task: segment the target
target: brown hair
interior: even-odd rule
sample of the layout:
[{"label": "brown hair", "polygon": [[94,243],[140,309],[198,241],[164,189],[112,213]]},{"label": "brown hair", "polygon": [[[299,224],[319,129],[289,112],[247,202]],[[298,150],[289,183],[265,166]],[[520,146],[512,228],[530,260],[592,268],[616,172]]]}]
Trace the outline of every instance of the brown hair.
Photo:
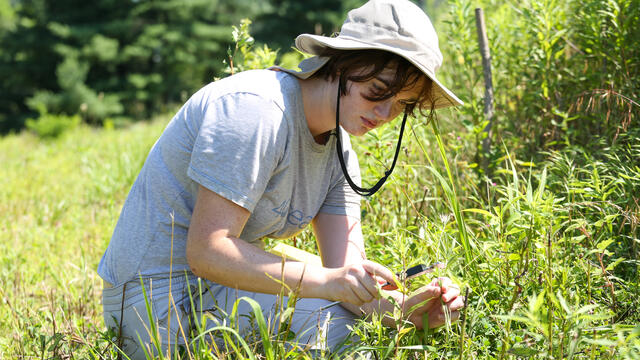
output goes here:
[{"label": "brown hair", "polygon": [[319,76],[332,81],[339,77],[341,81],[339,85],[341,94],[347,95],[347,80],[358,82],[365,82],[375,77],[387,68],[395,68],[395,76],[388,87],[366,97],[369,101],[380,101],[388,99],[403,90],[413,86],[422,78],[426,79],[418,96],[417,103],[406,106],[406,112],[412,114],[417,107],[422,114],[422,110],[431,110],[434,103],[432,96],[432,81],[406,59],[391,52],[380,50],[340,50],[327,47],[317,55],[330,58],[328,62],[312,76]]}]

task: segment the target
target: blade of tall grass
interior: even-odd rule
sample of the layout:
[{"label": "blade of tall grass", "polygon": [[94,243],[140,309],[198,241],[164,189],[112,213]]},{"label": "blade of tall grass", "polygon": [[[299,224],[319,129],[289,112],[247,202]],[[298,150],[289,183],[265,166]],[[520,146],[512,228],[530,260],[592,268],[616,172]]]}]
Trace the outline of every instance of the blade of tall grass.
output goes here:
[{"label": "blade of tall grass", "polygon": [[[240,334],[235,330],[227,326],[218,326],[212,327],[202,332],[198,335],[192,339],[192,343],[196,343],[198,341],[202,339],[207,335],[216,332],[229,333],[236,337],[235,338],[240,344],[242,348],[247,355],[249,360],[256,360],[255,356],[246,342]],[[241,356],[239,349],[235,345],[234,341],[226,341],[225,343],[231,346],[234,350],[235,356]]]},{"label": "blade of tall grass", "polygon": [[[145,306],[149,322],[149,328],[145,330],[147,330],[149,334],[152,344],[156,349],[156,353],[160,360],[164,359],[164,355],[161,350],[161,342],[159,336],[158,326],[154,320],[151,303],[146,291],[144,284],[143,278],[140,276],[140,282],[145,302]],[[144,349],[145,356],[147,359],[151,357],[151,354],[147,352],[146,346],[140,346]],[[144,344],[141,338],[141,334],[138,334],[138,340],[140,344]]]},{"label": "blade of tall grass", "polygon": [[259,303],[252,299],[247,297],[241,297],[237,302],[244,301],[248,303],[252,309],[259,329],[262,340],[262,344],[265,356],[267,360],[276,360],[275,355],[274,349],[272,345],[270,337],[269,330],[260,306]]},{"label": "blade of tall grass", "polygon": [[475,263],[472,263],[472,253],[466,226],[461,212],[456,190],[456,184],[453,177],[449,163],[447,159],[444,147],[437,124],[437,120],[435,119],[431,123],[438,145],[441,157],[446,169],[450,186],[450,190],[446,194],[454,213],[458,227],[459,234],[465,251],[464,253],[467,264],[471,264],[477,274],[477,269]]},{"label": "blade of tall grass", "polygon": [[477,275],[477,265],[472,261],[473,257],[466,226],[461,212],[456,190],[456,185],[446,154],[444,146],[437,123],[437,118],[434,117],[431,122],[432,129],[437,141],[440,155],[445,167],[448,178],[448,183],[435,167],[433,162],[420,140],[415,135],[418,144],[430,164],[429,169],[439,181],[444,191],[455,218],[461,242],[463,246],[465,259],[467,266],[471,266]]}]

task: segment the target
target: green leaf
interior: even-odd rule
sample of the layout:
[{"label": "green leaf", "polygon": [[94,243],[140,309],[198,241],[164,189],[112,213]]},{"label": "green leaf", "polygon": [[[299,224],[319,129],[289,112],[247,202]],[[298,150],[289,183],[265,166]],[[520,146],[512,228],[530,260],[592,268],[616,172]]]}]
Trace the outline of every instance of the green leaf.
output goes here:
[{"label": "green leaf", "polygon": [[248,303],[252,309],[261,335],[263,348],[265,353],[266,358],[269,360],[275,360],[275,353],[271,341],[269,334],[269,330],[263,315],[262,310],[259,303],[253,299],[246,297],[241,297],[237,302],[244,301]]},{"label": "green leaf", "polygon": [[605,249],[616,240],[612,239],[609,239],[607,240],[602,241],[595,246],[601,251]]},{"label": "green leaf", "polygon": [[520,255],[515,253],[511,253],[513,254],[509,254],[507,258],[509,259],[507,260],[513,261],[517,261],[521,259]]},{"label": "green leaf", "polygon": [[616,341],[611,340],[602,338],[600,339],[594,339],[586,338],[581,341],[591,344],[597,345],[610,347],[615,346],[618,344]]},{"label": "green leaf", "polygon": [[[235,340],[239,342],[246,354],[250,360],[256,360],[255,356],[243,338],[238,332],[231,328],[224,326],[215,326],[204,331],[199,334],[191,340],[191,344],[196,344],[200,338],[205,338],[207,334],[218,332],[226,333],[230,333],[235,336]],[[235,352],[237,353],[239,352],[236,346],[236,342],[232,340],[228,340],[224,343],[234,348]]]},{"label": "green leaf", "polygon": [[469,212],[481,214],[487,216],[491,218],[497,218],[497,216],[485,210],[481,209],[473,208],[469,208],[471,209],[463,209],[462,212]]},{"label": "green leaf", "polygon": [[528,346],[524,346],[520,345],[522,346],[513,346],[510,350],[509,348],[509,352],[518,356],[530,357],[535,355],[538,354],[539,350],[534,347]]},{"label": "green leaf", "polygon": [[607,265],[606,270],[609,271],[613,270],[614,268],[626,259],[621,257],[622,258],[617,258],[614,262]]}]

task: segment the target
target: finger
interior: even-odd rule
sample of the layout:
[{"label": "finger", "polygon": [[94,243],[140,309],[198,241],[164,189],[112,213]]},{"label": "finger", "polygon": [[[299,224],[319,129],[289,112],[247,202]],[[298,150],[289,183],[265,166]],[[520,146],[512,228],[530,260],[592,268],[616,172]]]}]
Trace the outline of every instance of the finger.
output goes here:
[{"label": "finger", "polygon": [[365,304],[367,301],[360,296],[357,291],[353,288],[351,290],[351,298],[348,302],[357,306],[361,306]]},{"label": "finger", "polygon": [[412,295],[412,299],[414,299],[419,302],[436,298],[440,297],[441,293],[441,288],[435,284],[435,286],[431,285],[427,285],[420,288]]},{"label": "finger", "polygon": [[434,278],[429,284],[431,286],[436,286],[442,288],[442,281],[448,278],[439,277],[438,278]]},{"label": "finger", "polygon": [[457,321],[460,317],[460,312],[458,311],[452,311],[450,315],[450,320],[452,323]]},{"label": "finger", "polygon": [[442,307],[438,307],[440,308],[434,309],[429,313],[428,318],[429,316],[429,328],[437,328],[445,325],[448,320],[452,323],[458,320],[460,316],[460,311],[446,311],[446,313],[442,311]]},{"label": "finger", "polygon": [[[404,303],[404,307],[406,311],[413,312],[420,314],[425,312],[429,310],[436,302],[432,301],[440,297],[441,292],[438,286],[427,285],[419,289]],[[437,302],[439,305],[439,300]]]},{"label": "finger", "polygon": [[358,299],[364,302],[369,302],[378,296],[377,281],[372,275],[367,272],[363,265],[359,264],[354,264],[349,266],[348,267],[347,272],[348,282],[347,284],[351,290]]},{"label": "finger", "polygon": [[365,270],[370,274],[375,277],[380,277],[386,281],[392,284],[396,282],[395,274],[390,270],[384,266],[380,264],[368,260],[364,260],[362,264]]},{"label": "finger", "polygon": [[369,273],[365,272],[359,279],[360,285],[359,289],[366,302],[372,301],[374,299],[379,297],[378,286],[378,280]]},{"label": "finger", "polygon": [[456,297],[456,298],[447,303],[446,305],[451,311],[455,311],[460,309],[464,307],[465,303],[465,301],[464,297]]},{"label": "finger", "polygon": [[442,293],[443,301],[448,302],[460,295],[460,290],[459,286],[452,281],[452,280],[447,277],[440,277],[433,280],[430,285],[435,285],[440,287]]},{"label": "finger", "polygon": [[447,277],[438,277],[436,280],[439,286],[442,288],[444,294],[446,288],[450,287],[452,284],[452,280]]},{"label": "finger", "polygon": [[459,297],[460,293],[460,288],[455,285],[451,285],[443,290],[442,298],[445,303],[447,303],[456,298]]}]

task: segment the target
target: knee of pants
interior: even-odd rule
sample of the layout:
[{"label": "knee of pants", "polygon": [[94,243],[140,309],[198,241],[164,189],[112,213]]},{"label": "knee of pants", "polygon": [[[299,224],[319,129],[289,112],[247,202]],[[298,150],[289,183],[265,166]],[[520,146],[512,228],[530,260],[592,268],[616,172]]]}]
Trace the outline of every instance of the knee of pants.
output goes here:
[{"label": "knee of pants", "polygon": [[188,315],[181,311],[172,310],[162,317],[158,317],[153,311],[151,322],[145,308],[142,312],[139,307],[133,306],[124,309],[124,313],[122,317],[122,324],[119,323],[120,312],[105,312],[105,324],[114,330],[116,335],[115,343],[120,346],[120,350],[132,359],[146,359],[145,352],[153,356],[157,356],[159,351],[166,355],[169,350],[172,354],[177,346],[189,344],[190,325]]},{"label": "knee of pants", "polygon": [[[219,288],[209,293],[202,303],[202,307],[198,313],[205,311],[213,315],[208,319],[215,318],[206,323],[207,329],[224,323],[234,328],[245,337],[262,336],[254,324],[249,319],[254,316],[252,308],[247,301],[239,300],[243,297],[251,298],[259,304],[266,323],[270,325],[269,334],[275,338],[280,330],[290,330],[294,335],[290,345],[306,349],[329,350],[336,350],[350,335],[349,325],[355,323],[355,315],[338,305],[325,309],[323,308],[331,302],[321,299],[299,299],[296,303],[294,312],[284,325],[279,323],[281,314],[279,309],[286,309],[288,298],[279,298],[274,295],[249,292],[226,288]],[[231,325],[229,316],[234,309],[236,322]],[[287,338],[280,335],[280,339]]]},{"label": "knee of pants", "polygon": [[181,306],[174,306],[170,309],[158,306],[155,302],[150,304],[151,316],[150,320],[146,302],[124,305],[121,310],[111,311],[105,309],[104,314],[105,325],[114,331],[116,337],[114,343],[119,347],[121,351],[133,360],[146,358],[145,351],[152,356],[157,355],[159,351],[166,355],[168,350],[173,353],[176,346],[184,345],[189,343],[190,325],[189,317]]},{"label": "knee of pants", "polygon": [[[316,310],[325,305],[318,306],[316,301],[311,301],[313,309],[310,309],[303,304],[297,305],[291,323],[291,327],[296,335],[295,341],[298,345],[308,349],[335,351],[339,350],[344,342],[350,339],[351,335],[350,327],[355,323],[355,315],[338,305],[319,311]],[[325,301],[320,299],[308,299],[311,300],[318,300],[326,305]]]}]

